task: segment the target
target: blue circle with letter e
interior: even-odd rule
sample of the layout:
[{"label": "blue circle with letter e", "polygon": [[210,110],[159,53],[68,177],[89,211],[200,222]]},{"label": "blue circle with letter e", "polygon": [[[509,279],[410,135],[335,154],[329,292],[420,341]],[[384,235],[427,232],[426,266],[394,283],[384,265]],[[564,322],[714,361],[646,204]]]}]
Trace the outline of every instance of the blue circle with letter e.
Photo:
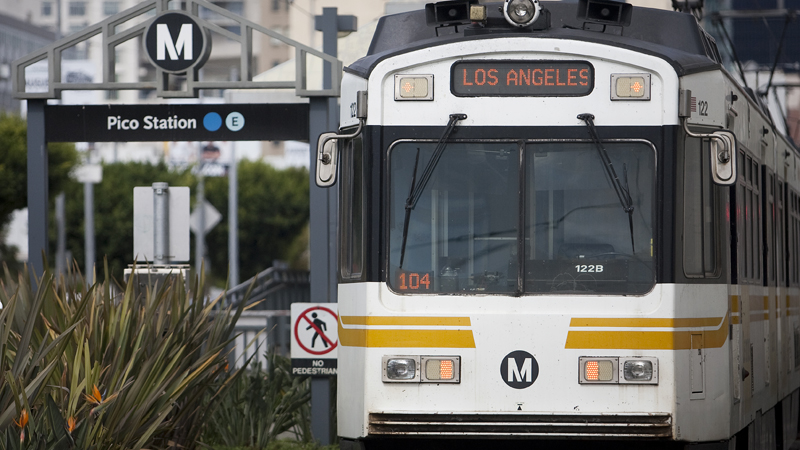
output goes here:
[{"label": "blue circle with letter e", "polygon": [[237,112],[231,112],[226,118],[226,125],[229,130],[235,132],[240,130],[244,127],[245,121],[244,117],[241,113]]},{"label": "blue circle with letter e", "polygon": [[214,111],[210,113],[206,114],[203,120],[203,124],[205,128],[209,131],[217,131],[221,127],[222,123],[222,119],[220,115]]}]

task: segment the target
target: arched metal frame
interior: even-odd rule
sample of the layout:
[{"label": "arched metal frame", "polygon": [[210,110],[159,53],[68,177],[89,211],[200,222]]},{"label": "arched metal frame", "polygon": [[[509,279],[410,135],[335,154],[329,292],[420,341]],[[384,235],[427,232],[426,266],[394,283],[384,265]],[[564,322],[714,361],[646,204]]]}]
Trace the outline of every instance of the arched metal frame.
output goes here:
[{"label": "arched metal frame", "polygon": [[[242,48],[239,66],[242,81],[199,81],[198,76],[198,67],[186,71],[185,89],[170,89],[169,74],[156,66],[156,81],[115,82],[115,50],[117,46],[143,35],[152,21],[161,13],[169,11],[169,0],[150,0],[141,3],[17,60],[12,63],[13,89],[16,99],[59,99],[63,90],[155,90],[159,98],[194,98],[201,89],[295,89],[297,95],[303,97],[339,97],[343,63],[336,58],[302,44],[226,10],[205,0],[186,0],[181,2],[185,9],[181,10],[192,17],[205,31],[219,34],[239,43]],[[295,48],[295,81],[252,81],[253,31],[262,33]],[[98,83],[66,83],[61,81],[61,64],[64,50],[102,34],[103,62],[102,81]],[[307,85],[307,58],[309,54],[329,63],[322,66],[331,67],[331,88],[309,89]],[[25,69],[38,62],[48,60],[48,92],[25,92]],[[201,7],[237,23],[241,31],[240,35],[199,17]],[[129,21],[151,13],[155,11],[153,17],[117,33],[116,28]]]}]

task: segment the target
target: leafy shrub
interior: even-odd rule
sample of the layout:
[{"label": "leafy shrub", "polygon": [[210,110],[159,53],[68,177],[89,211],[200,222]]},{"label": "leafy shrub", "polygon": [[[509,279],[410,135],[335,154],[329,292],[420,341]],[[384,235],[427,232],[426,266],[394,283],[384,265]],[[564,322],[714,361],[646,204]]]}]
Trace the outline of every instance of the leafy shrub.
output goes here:
[{"label": "leafy shrub", "polygon": [[6,270],[5,281],[0,283],[0,365],[0,449],[194,449],[218,402],[243,372],[229,372],[227,364],[228,345],[241,310],[212,314],[220,298],[205,305],[201,296],[190,293],[203,292],[201,278],[188,292],[182,279],[172,280],[136,296],[132,282],[120,293],[108,278],[91,286],[86,286],[79,274],[72,274],[56,284],[51,273],[45,273],[37,288],[32,290],[26,273],[14,280]]},{"label": "leafy shrub", "polygon": [[[245,448],[251,450],[262,450],[274,448],[313,449],[318,447],[313,442],[310,426],[310,380],[306,377],[296,377],[291,374],[291,360],[271,352],[267,354],[267,367],[263,369],[257,364],[253,365],[246,376],[239,377],[221,400],[212,417],[213,426],[209,428],[203,437],[205,443],[221,445],[214,448]],[[284,443],[277,438],[290,435],[300,442]],[[295,447],[280,447],[280,445],[292,445]]]}]

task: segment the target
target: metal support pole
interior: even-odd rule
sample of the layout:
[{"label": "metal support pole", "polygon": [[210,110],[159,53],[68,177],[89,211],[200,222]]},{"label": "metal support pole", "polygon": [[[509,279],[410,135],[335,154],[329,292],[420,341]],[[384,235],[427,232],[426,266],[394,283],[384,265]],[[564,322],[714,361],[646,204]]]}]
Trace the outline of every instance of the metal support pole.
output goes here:
[{"label": "metal support pole", "polygon": [[[331,211],[336,211],[336,186],[329,188],[319,188],[312,177],[310,181],[310,225],[309,246],[311,250],[310,267],[311,302],[336,302],[336,286],[335,267],[330,265],[332,253],[335,256],[335,222],[332,230],[330,215]],[[316,143],[320,134],[336,128],[335,117],[330,114],[331,104],[335,107],[337,99],[314,97],[310,99],[310,142]],[[316,152],[311,152],[310,163],[310,173],[315,173],[316,167]]]},{"label": "metal support pole", "polygon": [[229,170],[229,208],[228,212],[229,222],[229,259],[230,273],[229,288],[239,284],[239,253],[238,230],[238,180],[236,150],[236,142],[233,142],[232,149],[231,162]]},{"label": "metal support pole", "polygon": [[48,204],[49,200],[48,183],[48,159],[45,136],[45,112],[46,100],[28,100],[27,125],[27,160],[28,224],[28,255],[32,282],[38,277],[42,276],[45,268],[42,255],[48,255]]},{"label": "metal support pole", "polygon": [[159,265],[165,265],[170,263],[169,246],[169,185],[165,182],[156,182],[152,184],[153,194],[153,202],[154,208],[153,212],[154,224],[154,264]]},{"label": "metal support pole", "polygon": [[65,202],[65,193],[61,192],[56,197],[55,204],[55,208],[57,235],[56,258],[55,264],[57,277],[63,276],[66,270],[67,261],[66,252],[66,225]]},{"label": "metal support pole", "polygon": [[[201,170],[198,174],[198,182],[196,194],[196,209],[198,221],[197,231],[195,235],[195,272],[196,276],[200,277],[203,269],[203,259],[205,251],[204,241],[205,239],[205,210],[204,177]],[[202,149],[200,149],[200,161],[202,161]]]},{"label": "metal support pole", "polygon": [[330,397],[330,379],[327,377],[313,377],[311,380],[311,385],[312,433],[315,439],[323,446],[330,445],[331,416],[330,411],[331,398]]},{"label": "metal support pole", "polygon": [[[328,188],[319,188],[311,176],[310,183],[310,225],[309,246],[311,250],[310,261],[310,286],[312,302],[337,302],[336,275],[336,222],[338,218],[338,185]],[[330,380],[326,377],[316,377],[312,379],[311,414],[311,426],[314,437],[322,445],[329,445],[331,432],[330,407]],[[321,133],[338,128],[336,110],[336,98],[323,98],[315,97],[310,99],[310,141],[314,147]],[[310,173],[314,174],[316,170],[316,151],[311,151]]]},{"label": "metal support pole", "polygon": [[[315,30],[323,32],[323,52],[334,57],[338,55],[338,32],[351,32],[357,30],[357,17],[350,15],[338,15],[338,9],[334,7],[330,8],[327,7],[322,9],[323,14],[315,17]],[[331,63],[325,61],[323,67],[323,88],[328,89],[332,88]]]},{"label": "metal support pole", "polygon": [[94,184],[87,181],[84,185],[84,209],[85,223],[84,227],[85,245],[85,278],[88,286],[94,284],[94,266],[96,258],[95,251],[95,240],[94,217],[93,207],[94,203]]},{"label": "metal support pole", "polygon": [[[337,302],[336,269],[336,230],[338,219],[338,187],[324,188],[317,187],[313,175],[310,179],[310,229],[309,244],[311,251],[310,268],[311,302]],[[312,378],[311,387],[311,426],[314,437],[322,446],[331,444],[330,379],[326,377]],[[314,174],[316,170],[316,154],[313,150],[321,133],[338,129],[338,99],[334,97],[311,97],[310,102],[309,131],[312,150],[310,154],[310,173]],[[356,27],[356,16],[339,16],[336,8],[323,8],[323,14],[315,17],[315,30],[323,32],[323,52],[337,57],[338,31],[354,31]],[[332,88],[331,65],[326,62],[323,71],[323,89]]]},{"label": "metal support pole", "polygon": [[[323,32],[323,52],[333,56],[338,56],[338,43],[337,8],[326,8],[322,9],[322,15],[317,17],[315,24],[315,30]],[[331,88],[332,80],[331,67],[331,63],[326,61],[323,65],[323,89],[327,89]]]}]

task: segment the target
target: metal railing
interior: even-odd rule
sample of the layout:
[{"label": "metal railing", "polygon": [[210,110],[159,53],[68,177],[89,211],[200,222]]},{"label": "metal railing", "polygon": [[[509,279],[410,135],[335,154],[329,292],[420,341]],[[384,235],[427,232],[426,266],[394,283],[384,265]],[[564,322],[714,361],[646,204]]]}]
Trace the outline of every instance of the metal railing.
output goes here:
[{"label": "metal railing", "polygon": [[[256,304],[243,313],[236,325],[234,332],[237,336],[233,344],[234,349],[230,358],[233,367],[240,367],[249,357],[253,356],[253,362],[261,363],[262,367],[266,367],[266,353],[271,349],[282,355],[289,356],[291,337],[290,310],[292,302],[310,302],[310,293],[309,272],[284,269],[274,267],[261,272],[254,277],[228,290],[225,294],[225,304],[237,306],[244,301],[249,305]],[[252,283],[253,286],[250,296],[245,296]]]}]

